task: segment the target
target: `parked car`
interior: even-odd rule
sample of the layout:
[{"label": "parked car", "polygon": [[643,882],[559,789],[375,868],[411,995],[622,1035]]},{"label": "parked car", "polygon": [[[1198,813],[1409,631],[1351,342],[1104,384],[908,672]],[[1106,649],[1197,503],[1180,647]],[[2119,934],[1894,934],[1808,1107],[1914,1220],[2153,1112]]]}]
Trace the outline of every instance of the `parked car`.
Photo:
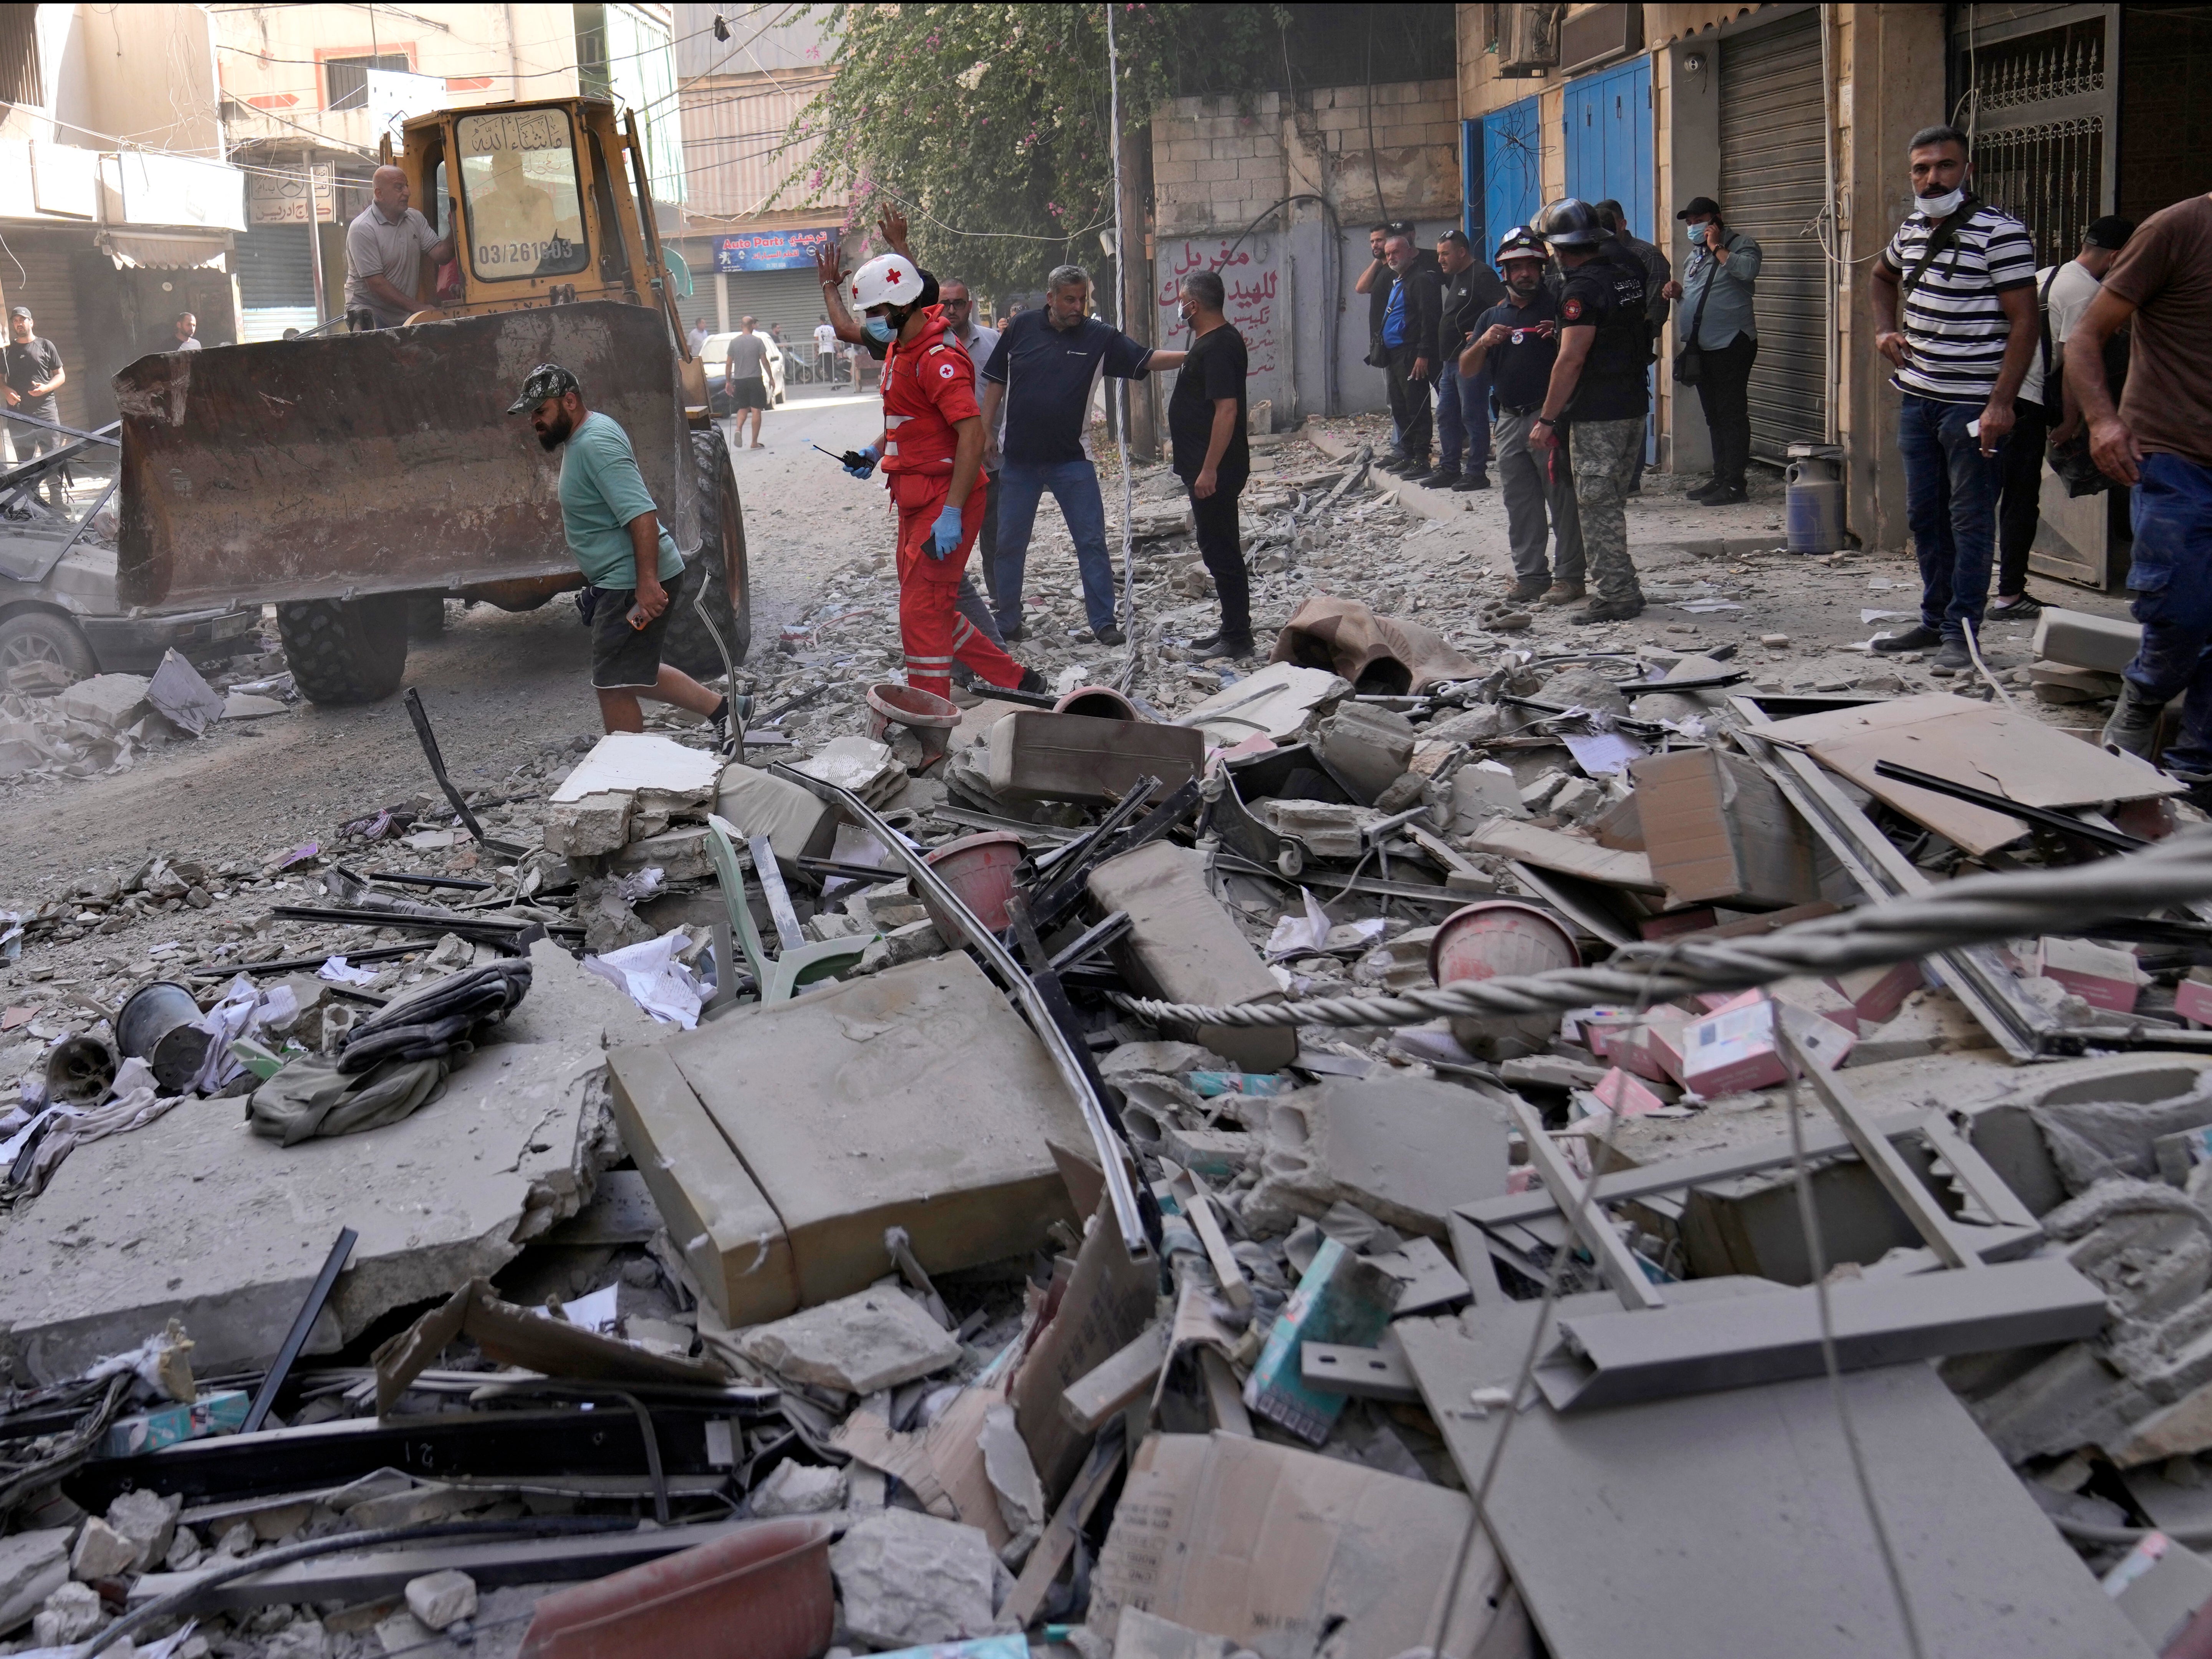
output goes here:
[{"label": "parked car", "polygon": [[[710,335],[702,346],[700,356],[706,370],[711,412],[717,417],[727,416],[733,411],[724,387],[724,378],[731,342],[738,337],[734,332]],[[781,406],[786,402],[784,353],[765,332],[759,335],[767,346],[766,372],[770,407]]]},{"label": "parked car", "polygon": [[40,514],[31,520],[0,519],[0,688],[4,688],[7,671],[36,663],[51,664],[77,680],[100,672],[151,673],[170,647],[203,665],[258,647],[260,605],[246,602],[153,616],[121,603],[118,596],[118,552],[112,541],[95,538],[112,535],[112,514],[71,543],[75,523]]}]

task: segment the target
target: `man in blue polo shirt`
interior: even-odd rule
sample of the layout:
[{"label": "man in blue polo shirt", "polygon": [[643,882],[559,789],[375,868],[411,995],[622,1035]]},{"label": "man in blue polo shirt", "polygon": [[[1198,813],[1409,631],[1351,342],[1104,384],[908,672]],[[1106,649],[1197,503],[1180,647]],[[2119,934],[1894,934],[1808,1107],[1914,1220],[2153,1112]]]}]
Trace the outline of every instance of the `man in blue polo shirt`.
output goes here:
[{"label": "man in blue polo shirt", "polygon": [[1115,623],[1115,573],[1107,550],[1103,506],[1096,469],[1085,447],[1085,426],[1093,392],[1103,374],[1130,379],[1182,365],[1186,352],[1152,350],[1088,313],[1091,280],[1081,267],[1067,265],[1054,269],[1048,281],[1046,307],[1011,319],[983,369],[982,419],[986,431],[1000,430],[1003,408],[1003,460],[999,491],[994,602],[1000,633],[1008,641],[1022,639],[1021,602],[1024,568],[1036,506],[1046,490],[1056,500],[1075,544],[1086,615],[1093,636],[1101,645],[1119,646],[1126,637]]}]

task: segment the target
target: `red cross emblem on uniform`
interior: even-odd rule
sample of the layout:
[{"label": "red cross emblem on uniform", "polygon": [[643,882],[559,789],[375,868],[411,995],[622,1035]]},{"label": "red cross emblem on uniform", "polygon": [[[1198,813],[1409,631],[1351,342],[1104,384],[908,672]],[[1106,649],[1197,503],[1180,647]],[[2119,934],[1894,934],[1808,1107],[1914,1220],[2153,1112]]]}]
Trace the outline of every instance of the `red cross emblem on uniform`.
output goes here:
[{"label": "red cross emblem on uniform", "polygon": [[940,378],[949,380],[954,378],[956,372],[955,367],[950,363],[946,363],[940,366],[939,371]]}]

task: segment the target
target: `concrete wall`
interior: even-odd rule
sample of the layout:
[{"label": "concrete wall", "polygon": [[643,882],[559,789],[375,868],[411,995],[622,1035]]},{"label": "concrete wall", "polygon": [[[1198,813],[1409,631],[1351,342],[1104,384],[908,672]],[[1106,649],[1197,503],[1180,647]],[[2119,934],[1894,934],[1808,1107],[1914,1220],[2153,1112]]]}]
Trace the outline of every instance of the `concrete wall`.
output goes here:
[{"label": "concrete wall", "polygon": [[204,9],[190,4],[150,3],[100,9],[65,4],[39,5],[35,26],[46,105],[42,110],[10,107],[0,125],[0,137],[64,143],[94,149],[114,149],[128,144],[221,159],[224,154],[216,89],[216,70],[210,19]]},{"label": "concrete wall", "polygon": [[[1365,367],[1367,301],[1351,289],[1366,263],[1366,226],[1382,217],[1414,219],[1425,242],[1460,221],[1460,132],[1454,83],[1437,81],[1318,89],[1292,103],[1274,92],[1260,95],[1247,113],[1231,99],[1178,99],[1154,112],[1152,124],[1155,226],[1151,246],[1161,340],[1169,338],[1177,262],[1203,250],[1212,264],[1259,219],[1224,280],[1255,289],[1243,303],[1274,344],[1264,377],[1256,351],[1251,398],[1268,398],[1278,428],[1304,416],[1380,409],[1386,403],[1381,374]],[[1269,212],[1289,196],[1304,198]],[[1273,283],[1263,304],[1256,289]]]}]

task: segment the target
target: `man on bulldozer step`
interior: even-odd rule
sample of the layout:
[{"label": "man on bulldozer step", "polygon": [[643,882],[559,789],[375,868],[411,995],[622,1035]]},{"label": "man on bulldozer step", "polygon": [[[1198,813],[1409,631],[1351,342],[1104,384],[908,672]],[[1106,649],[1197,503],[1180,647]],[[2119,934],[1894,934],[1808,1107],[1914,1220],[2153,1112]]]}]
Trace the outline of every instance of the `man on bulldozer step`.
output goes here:
[{"label": "man on bulldozer step", "polygon": [[850,280],[850,308],[871,338],[888,347],[881,380],[885,429],[846,470],[864,480],[881,464],[897,512],[896,558],[902,637],[908,684],[948,699],[955,657],[991,685],[1036,692],[1045,689],[1043,677],[1018,663],[957,612],[955,595],[981,526],[988,500],[981,471],[987,434],[975,398],[974,366],[939,306],[921,304],[922,277],[911,261],[894,252],[869,261]]},{"label": "man on bulldozer step", "polygon": [[675,605],[690,602],[695,583],[671,536],[661,526],[623,428],[610,416],[586,409],[578,377],[557,363],[536,367],[507,412],[527,413],[543,448],[563,450],[558,489],[567,544],[586,580],[579,604],[593,635],[592,678],[606,732],[643,731],[641,696],[672,704],[708,718],[719,750],[725,746],[730,702],[660,659],[663,642]]}]

